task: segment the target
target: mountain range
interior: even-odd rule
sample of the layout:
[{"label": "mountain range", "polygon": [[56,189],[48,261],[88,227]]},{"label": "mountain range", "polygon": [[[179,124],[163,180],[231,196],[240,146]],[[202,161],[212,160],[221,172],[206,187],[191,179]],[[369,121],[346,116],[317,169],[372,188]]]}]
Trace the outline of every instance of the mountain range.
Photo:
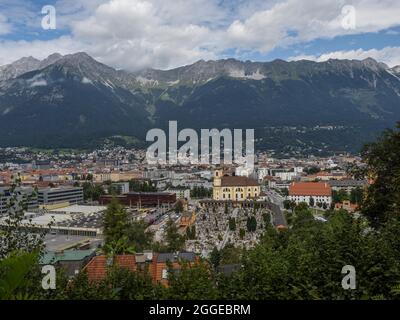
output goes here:
[{"label": "mountain range", "polygon": [[280,154],[320,154],[346,151],[357,152],[362,144],[373,139],[378,131],[391,126],[400,118],[400,66],[391,68],[370,58],[363,60],[329,60],[325,62],[276,60],[269,62],[240,61],[233,59],[210,61],[201,60],[193,64],[169,70],[148,69],[132,72],[117,70],[97,61],[84,52],[62,56],[56,53],[43,60],[27,57],[0,67],[0,146],[27,146],[49,148],[76,147],[94,147],[106,141],[110,142],[143,146],[147,130],[154,127],[167,128],[169,120],[177,120],[179,128],[254,128],[256,132],[256,148],[272,150]]}]

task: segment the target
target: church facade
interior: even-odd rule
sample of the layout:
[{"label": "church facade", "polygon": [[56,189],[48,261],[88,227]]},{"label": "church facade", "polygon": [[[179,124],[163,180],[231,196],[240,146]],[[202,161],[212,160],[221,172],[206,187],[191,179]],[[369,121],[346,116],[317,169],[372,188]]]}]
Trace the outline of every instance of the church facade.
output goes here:
[{"label": "church facade", "polygon": [[259,197],[261,192],[259,183],[255,180],[244,176],[232,176],[224,175],[222,170],[214,170],[213,195],[213,200],[232,201],[243,201],[253,199]]}]

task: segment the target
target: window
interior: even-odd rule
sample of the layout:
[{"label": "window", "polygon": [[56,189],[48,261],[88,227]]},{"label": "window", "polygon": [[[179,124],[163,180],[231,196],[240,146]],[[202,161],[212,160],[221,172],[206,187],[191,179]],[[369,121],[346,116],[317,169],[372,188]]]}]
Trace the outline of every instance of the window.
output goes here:
[{"label": "window", "polygon": [[162,272],[162,279],[167,279],[168,277],[168,270],[167,269],[163,269]]}]

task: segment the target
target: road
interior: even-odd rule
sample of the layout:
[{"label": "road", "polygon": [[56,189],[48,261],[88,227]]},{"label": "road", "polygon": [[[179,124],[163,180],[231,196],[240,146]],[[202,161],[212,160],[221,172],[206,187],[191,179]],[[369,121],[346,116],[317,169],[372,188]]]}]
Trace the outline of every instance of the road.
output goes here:
[{"label": "road", "polygon": [[279,194],[275,191],[271,189],[266,189],[265,192],[268,196],[269,197],[271,202],[277,205],[283,210],[283,201],[285,200],[284,197]]}]

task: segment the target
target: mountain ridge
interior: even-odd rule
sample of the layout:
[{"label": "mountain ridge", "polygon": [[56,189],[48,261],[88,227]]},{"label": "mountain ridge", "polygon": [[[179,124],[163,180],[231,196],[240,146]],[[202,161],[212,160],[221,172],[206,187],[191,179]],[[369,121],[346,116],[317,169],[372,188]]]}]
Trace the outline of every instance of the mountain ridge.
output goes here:
[{"label": "mountain ridge", "polygon": [[[197,129],[204,128],[256,128],[259,144],[267,148],[277,149],[300,148],[310,145],[314,151],[329,149],[357,150],[363,141],[373,138],[373,133],[393,124],[400,116],[400,66],[391,68],[371,58],[360,60],[330,60],[323,62],[305,60],[295,61],[276,60],[268,62],[241,61],[232,58],[219,60],[200,60],[192,64],[169,70],[148,69],[132,72],[116,69],[99,62],[83,52],[63,56],[56,53],[42,60],[31,57],[20,59],[13,63],[0,67],[0,145],[65,146],[76,146],[100,143],[102,139],[117,135],[133,136],[135,141],[144,141],[147,130],[154,127],[166,128],[169,120],[177,120],[181,126]],[[331,126],[346,129],[335,130],[330,137],[328,132],[312,132],[315,126]],[[282,133],[279,128],[307,126],[305,131]]]}]

